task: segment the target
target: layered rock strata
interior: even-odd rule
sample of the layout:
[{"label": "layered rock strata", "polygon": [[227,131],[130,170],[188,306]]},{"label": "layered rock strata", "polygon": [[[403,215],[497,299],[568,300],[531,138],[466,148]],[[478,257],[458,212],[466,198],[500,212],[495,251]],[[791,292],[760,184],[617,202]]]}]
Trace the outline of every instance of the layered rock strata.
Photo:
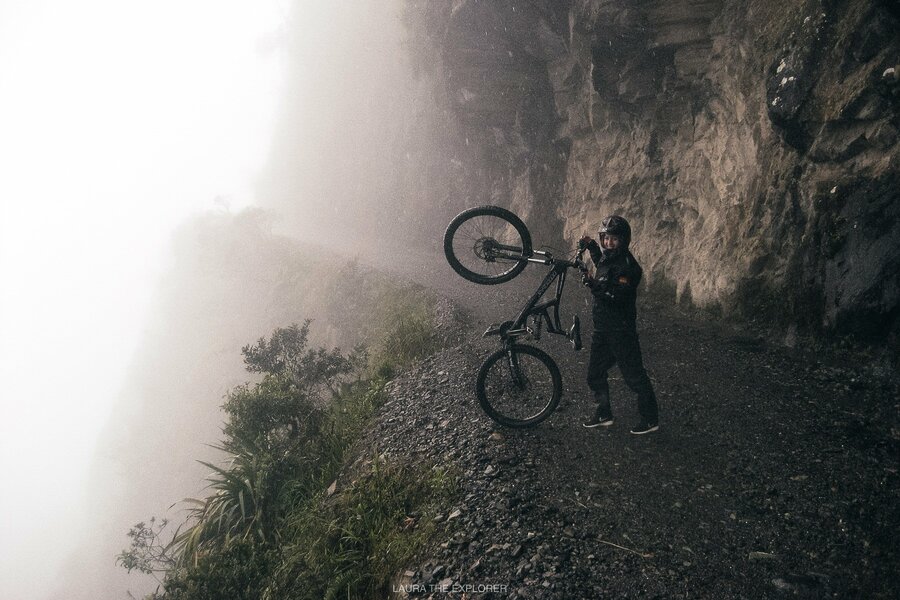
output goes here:
[{"label": "layered rock strata", "polygon": [[592,233],[604,214],[619,213],[631,220],[635,233],[634,253],[644,265],[649,289],[715,312],[782,325],[789,341],[796,331],[848,333],[896,343],[900,286],[900,154],[898,150],[900,25],[895,4],[873,0],[846,1],[624,0],[525,1],[521,0],[407,2],[406,20],[419,88],[433,105],[420,105],[418,119],[446,136],[408,172],[433,174],[430,180],[399,177],[399,186],[423,192],[442,190],[429,211],[441,218],[467,206],[488,202],[508,206],[525,217],[537,237],[551,244],[571,246],[583,233]]}]

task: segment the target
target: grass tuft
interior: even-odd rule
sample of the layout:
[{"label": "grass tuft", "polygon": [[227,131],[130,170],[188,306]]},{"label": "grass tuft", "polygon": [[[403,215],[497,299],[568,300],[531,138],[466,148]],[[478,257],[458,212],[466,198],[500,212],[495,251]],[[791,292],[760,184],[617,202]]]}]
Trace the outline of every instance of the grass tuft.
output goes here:
[{"label": "grass tuft", "polygon": [[377,458],[371,461],[369,470],[332,498],[322,498],[298,509],[289,517],[290,543],[283,566],[276,574],[267,598],[295,598],[299,599],[338,598],[356,599],[386,597],[391,577],[411,559],[435,532],[434,515],[445,510],[457,487],[456,477],[446,470],[394,463]]}]

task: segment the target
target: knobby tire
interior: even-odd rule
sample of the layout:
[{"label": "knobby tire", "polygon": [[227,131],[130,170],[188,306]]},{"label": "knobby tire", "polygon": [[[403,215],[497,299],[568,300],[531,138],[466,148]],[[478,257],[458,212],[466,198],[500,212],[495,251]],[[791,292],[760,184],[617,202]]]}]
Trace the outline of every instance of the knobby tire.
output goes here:
[{"label": "knobby tire", "polygon": [[[527,265],[526,258],[532,255],[532,243],[530,233],[522,220],[509,210],[495,206],[481,206],[464,211],[455,217],[447,227],[444,237],[444,250],[446,258],[454,271],[467,280],[484,285],[498,284],[514,279]],[[502,239],[497,239],[500,243],[520,248],[521,260],[504,259],[496,260],[487,260],[480,256],[478,248],[486,240],[495,239],[494,234]]]},{"label": "knobby tire", "polygon": [[[562,393],[561,375],[556,364],[550,356],[538,348],[526,345],[515,344],[508,348],[503,348],[490,355],[481,366],[476,381],[476,394],[481,407],[489,417],[499,424],[513,428],[522,428],[534,426],[548,418],[558,406]],[[536,361],[528,361],[530,373],[525,375],[529,380],[524,387],[516,386],[509,372],[508,357],[509,350],[522,362],[522,357],[530,357]],[[522,407],[514,396],[524,397],[529,394],[537,394],[539,398],[533,410],[528,407]],[[524,415],[513,413],[524,409]]]}]

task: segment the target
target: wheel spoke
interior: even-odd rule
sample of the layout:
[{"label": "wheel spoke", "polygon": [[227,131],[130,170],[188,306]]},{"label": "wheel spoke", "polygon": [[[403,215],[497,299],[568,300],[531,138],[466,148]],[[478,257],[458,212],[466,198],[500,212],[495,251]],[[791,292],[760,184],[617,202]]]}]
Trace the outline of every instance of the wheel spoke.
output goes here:
[{"label": "wheel spoke", "polygon": [[491,215],[479,215],[468,220],[457,229],[452,242],[454,253],[464,268],[475,273],[492,277],[497,277],[501,276],[516,266],[518,261],[507,258],[486,258],[485,246],[496,243],[520,247],[522,244],[514,227],[501,218]]},{"label": "wheel spoke", "polygon": [[518,385],[508,359],[497,360],[491,367],[485,380],[485,394],[494,410],[509,419],[516,421],[525,421],[535,418],[548,408],[553,399],[554,391],[554,383],[552,374],[544,363],[536,357],[525,353],[516,353],[516,361],[520,376]]},{"label": "wheel spoke", "polygon": [[444,240],[444,249],[452,268],[465,278],[476,283],[485,284],[501,283],[514,277],[526,267],[526,261],[508,257],[530,252],[530,238],[527,229],[518,217],[506,210],[498,207],[480,207],[461,213],[453,220],[447,230]]}]

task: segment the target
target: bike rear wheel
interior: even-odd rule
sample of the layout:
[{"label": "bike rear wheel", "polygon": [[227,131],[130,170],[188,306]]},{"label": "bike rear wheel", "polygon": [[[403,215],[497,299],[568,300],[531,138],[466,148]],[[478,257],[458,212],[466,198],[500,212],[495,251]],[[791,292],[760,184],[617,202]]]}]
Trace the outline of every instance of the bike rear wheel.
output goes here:
[{"label": "bike rear wheel", "polygon": [[531,235],[524,223],[513,213],[503,208],[494,206],[482,206],[464,211],[455,217],[448,226],[444,238],[444,251],[449,264],[459,275],[472,282],[487,285],[502,283],[511,280],[527,266],[527,259],[532,253]]},{"label": "bike rear wheel", "polygon": [[551,357],[541,350],[532,346],[515,344],[501,349],[489,356],[481,366],[476,381],[476,393],[481,407],[491,419],[502,425],[513,428],[522,428],[536,425],[551,415],[558,405],[562,392],[561,376],[557,366]]}]

